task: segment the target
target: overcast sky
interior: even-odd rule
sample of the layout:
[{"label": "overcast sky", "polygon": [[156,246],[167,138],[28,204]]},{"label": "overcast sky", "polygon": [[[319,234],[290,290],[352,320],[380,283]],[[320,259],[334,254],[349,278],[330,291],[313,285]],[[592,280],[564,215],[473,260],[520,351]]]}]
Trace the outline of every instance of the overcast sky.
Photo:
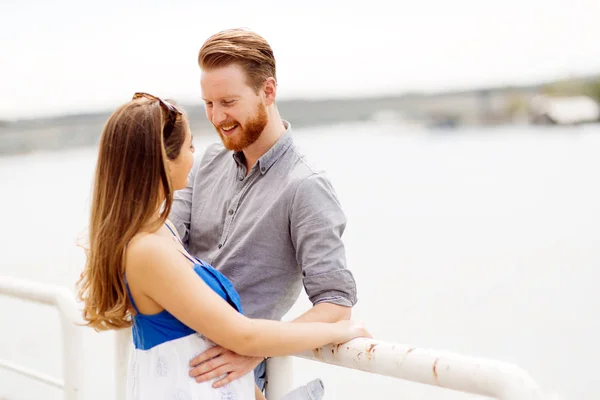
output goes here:
[{"label": "overcast sky", "polygon": [[356,5],[351,1],[233,1],[229,0],[209,1],[174,0],[146,1],[3,0],[0,10],[0,119],[7,119],[110,109],[129,99],[135,91],[144,91],[186,102],[200,103],[199,70],[196,63],[197,53],[203,41],[214,32],[231,27],[248,27],[263,35],[273,46],[278,62],[279,98],[355,96],[422,90],[438,90],[529,82],[569,75],[600,72],[600,0],[506,0],[490,2],[485,0],[418,0],[410,1],[376,0],[362,1]]}]

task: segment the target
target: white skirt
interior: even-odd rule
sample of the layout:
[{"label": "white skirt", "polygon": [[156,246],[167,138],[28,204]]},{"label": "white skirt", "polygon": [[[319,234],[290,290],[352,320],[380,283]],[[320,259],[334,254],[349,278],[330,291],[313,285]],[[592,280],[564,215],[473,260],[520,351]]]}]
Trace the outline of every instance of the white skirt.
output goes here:
[{"label": "white skirt", "polygon": [[198,383],[189,374],[190,369],[189,362],[200,353],[214,346],[214,343],[198,334],[192,334],[182,338],[163,343],[148,350],[133,349],[130,355],[127,382],[127,400],[254,400],[255,396],[254,387],[255,383],[253,371],[220,388],[214,389],[211,385],[222,377],[218,377],[208,382]]}]

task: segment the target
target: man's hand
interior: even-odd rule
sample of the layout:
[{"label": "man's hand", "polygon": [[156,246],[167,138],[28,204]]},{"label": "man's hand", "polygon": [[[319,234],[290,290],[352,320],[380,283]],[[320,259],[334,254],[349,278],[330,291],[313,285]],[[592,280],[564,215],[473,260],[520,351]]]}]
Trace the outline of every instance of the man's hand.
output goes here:
[{"label": "man's hand", "polygon": [[224,378],[214,383],[212,387],[218,388],[227,384],[255,369],[263,360],[263,358],[257,357],[243,356],[218,346],[214,346],[194,358],[190,363],[191,368],[189,375],[195,378],[197,382],[204,382],[227,373]]}]

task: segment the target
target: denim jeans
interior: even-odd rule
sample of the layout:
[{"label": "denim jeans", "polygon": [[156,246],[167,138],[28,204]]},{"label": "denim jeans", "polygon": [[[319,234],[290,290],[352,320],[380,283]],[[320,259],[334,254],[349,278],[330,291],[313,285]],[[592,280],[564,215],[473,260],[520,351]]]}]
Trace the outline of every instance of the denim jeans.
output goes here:
[{"label": "denim jeans", "polygon": [[324,395],[324,386],[322,381],[318,378],[305,385],[297,388],[288,393],[281,398],[281,400],[321,400]]},{"label": "denim jeans", "polygon": [[255,369],[254,371],[255,379],[256,384],[261,391],[261,392],[265,392],[264,391],[266,380],[266,360],[263,360]]},{"label": "denim jeans", "polygon": [[[284,396],[281,400],[321,400],[324,395],[324,386],[322,381],[318,378],[305,385],[297,388]],[[259,364],[254,371],[256,384],[260,390],[264,393],[266,378],[266,360],[265,360]]]}]

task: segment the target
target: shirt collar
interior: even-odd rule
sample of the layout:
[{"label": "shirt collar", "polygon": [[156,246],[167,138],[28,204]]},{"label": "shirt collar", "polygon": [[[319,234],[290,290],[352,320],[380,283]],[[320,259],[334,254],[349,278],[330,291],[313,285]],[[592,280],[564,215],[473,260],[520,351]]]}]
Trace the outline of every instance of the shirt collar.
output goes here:
[{"label": "shirt collar", "polygon": [[[265,174],[268,170],[288,149],[292,145],[293,141],[291,133],[291,124],[283,119],[283,123],[286,128],[285,132],[271,148],[257,160],[257,165],[262,175]],[[243,152],[234,152],[233,157],[237,164],[241,166],[245,165],[245,158]]]}]

